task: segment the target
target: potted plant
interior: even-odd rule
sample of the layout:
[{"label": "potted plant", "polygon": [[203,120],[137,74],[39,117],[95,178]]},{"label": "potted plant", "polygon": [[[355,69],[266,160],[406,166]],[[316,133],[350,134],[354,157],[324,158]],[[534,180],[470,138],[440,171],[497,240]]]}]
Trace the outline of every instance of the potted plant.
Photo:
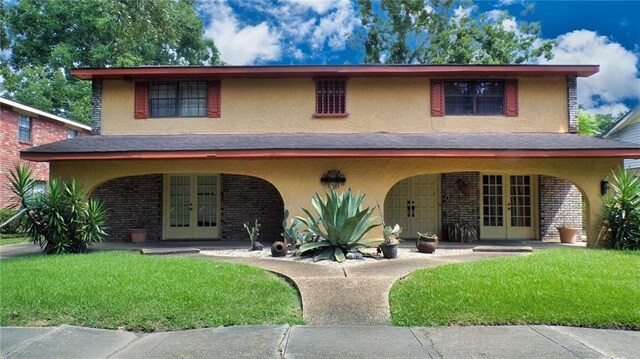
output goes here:
[{"label": "potted plant", "polygon": [[141,223],[137,223],[134,227],[129,229],[132,244],[133,243],[144,243],[146,240],[148,232],[148,228],[146,227],[144,223],[140,222]]},{"label": "potted plant", "polygon": [[263,245],[259,242],[257,240],[261,226],[256,219],[253,226],[252,225],[251,227],[249,222],[243,224],[244,227],[248,235],[249,239],[251,243],[251,247],[249,251],[263,250]]},{"label": "potted plant", "polygon": [[402,227],[397,224],[393,228],[389,226],[384,227],[383,233],[384,237],[384,241],[379,247],[383,254],[384,258],[389,259],[394,259],[397,255],[397,247],[400,241],[399,236],[402,231]]},{"label": "potted plant", "polygon": [[435,234],[423,233],[417,232],[418,238],[416,242],[416,246],[418,251],[422,253],[434,253],[438,245],[439,237]]},{"label": "potted plant", "polygon": [[575,243],[578,235],[581,229],[573,227],[569,227],[565,224],[561,226],[556,227],[559,233],[561,243],[571,244]]}]

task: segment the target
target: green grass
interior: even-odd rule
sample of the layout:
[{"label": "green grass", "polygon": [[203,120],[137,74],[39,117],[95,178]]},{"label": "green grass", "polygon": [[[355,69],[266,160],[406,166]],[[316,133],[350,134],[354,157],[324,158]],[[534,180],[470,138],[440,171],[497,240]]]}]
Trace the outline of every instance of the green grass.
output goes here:
[{"label": "green grass", "polygon": [[419,270],[393,285],[390,295],[392,321],[396,326],[537,324],[582,326],[586,327],[640,329],[640,252],[572,249],[553,249],[534,253],[530,256],[501,258],[493,260],[448,265],[431,269]]},{"label": "green grass", "polygon": [[283,279],[269,272],[243,265],[219,262],[198,258],[178,258],[152,257],[120,252],[101,252],[96,254],[41,256],[26,258],[4,259],[0,261],[0,326],[51,326],[66,324],[98,328],[121,329],[147,332],[249,324],[303,324],[300,300],[297,291]]},{"label": "green grass", "polygon": [[0,236],[0,246],[5,245],[7,245],[21,243],[28,241],[30,239],[27,237],[9,237],[1,238]]}]

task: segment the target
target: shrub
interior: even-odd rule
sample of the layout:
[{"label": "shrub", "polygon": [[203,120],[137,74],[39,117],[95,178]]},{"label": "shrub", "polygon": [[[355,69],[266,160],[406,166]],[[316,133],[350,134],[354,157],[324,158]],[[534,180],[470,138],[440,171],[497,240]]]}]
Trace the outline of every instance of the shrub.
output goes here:
[{"label": "shrub", "polygon": [[[21,222],[20,218],[17,218],[1,227],[0,228],[0,234],[16,234],[20,232],[21,228]],[[0,210],[0,225],[2,225],[18,213],[14,208],[4,208]]]},{"label": "shrub", "polygon": [[380,241],[382,239],[364,239],[365,234],[381,224],[375,224],[376,218],[372,216],[373,208],[361,208],[365,196],[359,194],[353,195],[350,189],[339,195],[334,189],[330,189],[325,200],[318,194],[312,198],[312,204],[318,215],[317,220],[307,209],[302,209],[308,217],[295,217],[309,228],[306,230],[319,239],[315,242],[303,243],[297,254],[314,253],[314,261],[329,259],[334,259],[340,262],[344,261],[346,252],[364,247]]},{"label": "shrub", "polygon": [[101,202],[96,199],[87,199],[87,194],[75,179],[69,182],[64,182],[58,179],[51,179],[44,193],[34,193],[33,189],[34,185],[33,170],[26,165],[18,165],[9,175],[13,193],[20,199],[20,206],[27,209],[22,216],[24,233],[30,237],[34,243],[39,245],[44,253],[81,253],[86,251],[89,243],[102,241],[105,235],[106,212]]},{"label": "shrub", "polygon": [[603,227],[600,233],[598,240],[616,249],[640,249],[640,178],[635,177],[625,170],[620,170],[618,173],[612,172],[609,195],[604,199],[602,212],[603,222]]}]

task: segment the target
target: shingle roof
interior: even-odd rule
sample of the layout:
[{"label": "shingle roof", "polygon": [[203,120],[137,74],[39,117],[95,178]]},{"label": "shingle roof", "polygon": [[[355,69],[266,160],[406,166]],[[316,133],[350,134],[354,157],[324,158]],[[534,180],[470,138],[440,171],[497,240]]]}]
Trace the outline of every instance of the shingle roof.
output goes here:
[{"label": "shingle roof", "polygon": [[532,150],[536,151],[555,150],[581,150],[640,149],[640,145],[623,142],[613,139],[604,139],[564,133],[295,133],[291,134],[191,134],[169,135],[118,135],[84,136],[26,149],[22,153],[107,153],[130,152],[207,151],[281,150],[472,150]]}]

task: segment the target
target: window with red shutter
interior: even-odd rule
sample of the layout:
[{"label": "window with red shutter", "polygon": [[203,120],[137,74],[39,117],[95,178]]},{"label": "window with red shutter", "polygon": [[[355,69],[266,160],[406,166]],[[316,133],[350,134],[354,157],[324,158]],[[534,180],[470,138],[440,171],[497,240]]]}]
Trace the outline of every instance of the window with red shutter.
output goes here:
[{"label": "window with red shutter", "polygon": [[314,116],[319,117],[328,117],[347,116],[348,114],[346,110],[346,79],[316,79],[316,107]]},{"label": "window with red shutter", "polygon": [[431,102],[431,116],[437,117],[444,116],[444,80],[430,80],[431,86],[430,96]]},{"label": "window with red shutter", "polygon": [[444,81],[444,89],[445,115],[502,115],[504,112],[505,98],[504,94],[505,90],[505,86],[503,81],[489,80],[475,80],[471,81],[465,80],[454,80],[450,81]]},{"label": "window with red shutter", "polygon": [[146,119],[148,116],[148,93],[149,91],[147,82],[136,82],[135,85],[134,113],[134,119]]},{"label": "window with red shutter", "polygon": [[518,84],[517,80],[505,80],[504,89],[504,115],[510,117],[517,117],[519,113],[518,98]]},{"label": "window with red shutter", "polygon": [[220,81],[212,81],[208,83],[208,99],[207,103],[208,111],[208,117],[213,118],[217,118],[221,117],[221,85]]}]

